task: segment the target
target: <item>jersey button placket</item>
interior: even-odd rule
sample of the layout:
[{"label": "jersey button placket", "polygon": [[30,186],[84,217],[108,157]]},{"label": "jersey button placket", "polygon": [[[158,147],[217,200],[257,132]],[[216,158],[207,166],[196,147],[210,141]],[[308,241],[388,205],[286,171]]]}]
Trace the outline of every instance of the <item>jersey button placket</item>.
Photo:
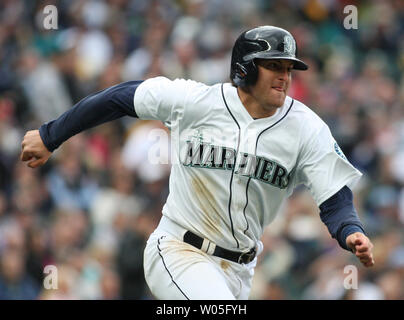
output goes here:
[{"label": "jersey button placket", "polygon": [[248,149],[246,145],[246,136],[245,138],[246,127],[242,125],[240,133],[240,140],[239,151],[237,157],[236,168],[235,173],[233,177],[233,200],[232,207],[234,211],[235,229],[242,233],[245,227],[245,219],[243,213],[244,208],[246,203],[246,199],[245,194],[246,184],[248,180],[247,178],[240,175],[239,171],[239,166],[242,158],[241,154],[246,153]]}]

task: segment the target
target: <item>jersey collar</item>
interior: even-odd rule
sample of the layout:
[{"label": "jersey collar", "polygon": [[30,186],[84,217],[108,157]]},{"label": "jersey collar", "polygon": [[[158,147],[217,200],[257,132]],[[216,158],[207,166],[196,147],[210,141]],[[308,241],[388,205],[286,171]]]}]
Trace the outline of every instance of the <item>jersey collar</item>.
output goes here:
[{"label": "jersey collar", "polygon": [[223,92],[225,103],[230,110],[229,110],[236,119],[240,124],[248,125],[252,122],[255,124],[266,126],[270,125],[274,123],[284,116],[287,111],[288,110],[292,100],[289,96],[286,97],[285,102],[283,106],[277,109],[276,113],[270,117],[262,118],[254,120],[248,112],[242,103],[237,92],[237,88],[233,86],[229,83],[223,83]]}]

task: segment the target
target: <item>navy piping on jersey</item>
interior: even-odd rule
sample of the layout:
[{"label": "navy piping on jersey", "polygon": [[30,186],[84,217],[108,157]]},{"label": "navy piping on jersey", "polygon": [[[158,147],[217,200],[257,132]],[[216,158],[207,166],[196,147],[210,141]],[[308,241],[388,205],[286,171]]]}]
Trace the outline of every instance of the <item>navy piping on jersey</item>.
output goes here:
[{"label": "navy piping on jersey", "polygon": [[163,257],[161,253],[160,244],[160,240],[165,237],[163,236],[158,239],[158,241],[157,248],[160,256],[162,260],[164,266],[172,281],[179,290],[184,296],[187,300],[190,300],[187,296],[181,289],[178,285],[174,280],[171,274],[166,265]]},{"label": "navy piping on jersey", "polygon": [[[294,99],[293,98],[289,108],[283,117],[273,124],[262,131],[260,133],[257,138],[256,142],[255,151],[255,157],[257,153],[257,151],[258,141],[261,135],[266,131],[272,128],[284,119],[288,114],[292,107],[294,103]],[[244,208],[243,212],[247,225],[246,229],[244,230],[244,234],[246,233],[249,228],[249,224],[246,215],[246,209],[248,205],[248,190],[251,177],[248,180],[246,187],[246,204]]]},{"label": "navy piping on jersey", "polygon": [[231,209],[232,189],[232,184],[234,172],[237,161],[237,157],[239,149],[240,139],[240,130],[241,132],[240,126],[236,119],[231,112],[228,106],[224,95],[223,88],[223,83],[221,86],[221,92],[223,99],[225,105],[228,111],[235,122],[239,130],[238,139],[237,149],[235,154],[233,166],[230,181],[230,192],[229,199],[228,210],[233,238],[235,239],[237,246],[238,249],[239,247],[239,242],[235,235],[233,223],[231,213]]},{"label": "navy piping on jersey", "polygon": [[246,189],[246,203],[243,210],[243,214],[246,221],[247,226],[246,227],[245,231],[244,229],[244,234],[246,234],[246,233],[249,228],[249,223],[246,216],[246,209],[248,205],[249,200],[248,199],[248,190],[249,184],[251,180],[251,177],[250,177],[247,182]]}]

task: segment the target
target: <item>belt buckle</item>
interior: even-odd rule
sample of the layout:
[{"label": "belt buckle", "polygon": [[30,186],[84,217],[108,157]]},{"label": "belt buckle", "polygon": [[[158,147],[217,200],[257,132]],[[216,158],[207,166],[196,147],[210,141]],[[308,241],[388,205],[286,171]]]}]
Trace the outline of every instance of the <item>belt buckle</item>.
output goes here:
[{"label": "belt buckle", "polygon": [[256,253],[256,250],[257,249],[253,248],[247,252],[245,252],[241,253],[238,259],[238,263],[242,263],[247,264],[251,262],[255,257]]}]

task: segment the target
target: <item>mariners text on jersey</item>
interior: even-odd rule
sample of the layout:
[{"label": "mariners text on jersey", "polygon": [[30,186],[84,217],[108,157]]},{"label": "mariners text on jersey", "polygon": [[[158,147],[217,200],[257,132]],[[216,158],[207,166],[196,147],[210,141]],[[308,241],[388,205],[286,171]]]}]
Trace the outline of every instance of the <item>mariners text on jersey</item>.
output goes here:
[{"label": "mariners text on jersey", "polygon": [[[187,147],[184,159],[182,162],[184,166],[188,166],[212,169],[232,170],[236,168],[234,173],[249,177],[277,187],[283,189],[287,187],[290,177],[290,173],[288,173],[287,169],[279,164],[264,157],[257,156],[242,152],[237,155],[235,150],[229,147],[217,146],[208,143],[187,141]],[[237,157],[240,157],[240,160],[235,167]]]}]

